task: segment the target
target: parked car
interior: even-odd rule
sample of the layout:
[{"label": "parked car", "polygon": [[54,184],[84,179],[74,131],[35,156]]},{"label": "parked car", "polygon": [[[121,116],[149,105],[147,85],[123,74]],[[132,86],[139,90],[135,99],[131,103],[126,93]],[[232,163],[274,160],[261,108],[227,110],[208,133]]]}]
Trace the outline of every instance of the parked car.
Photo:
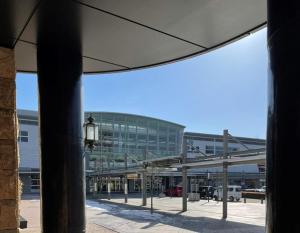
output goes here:
[{"label": "parked car", "polygon": [[165,191],[166,196],[179,197],[183,196],[182,195],[182,186],[177,186],[170,188]]},{"label": "parked car", "polygon": [[200,198],[208,198],[208,197],[212,199],[214,194],[215,188],[211,186],[200,186],[199,188]]},{"label": "parked car", "polygon": [[[241,197],[241,186],[235,185],[229,185],[228,188],[228,193],[227,197],[229,201],[235,201],[233,200],[239,201]],[[215,191],[213,196],[215,200],[223,200],[223,190],[222,186],[218,186]]]}]

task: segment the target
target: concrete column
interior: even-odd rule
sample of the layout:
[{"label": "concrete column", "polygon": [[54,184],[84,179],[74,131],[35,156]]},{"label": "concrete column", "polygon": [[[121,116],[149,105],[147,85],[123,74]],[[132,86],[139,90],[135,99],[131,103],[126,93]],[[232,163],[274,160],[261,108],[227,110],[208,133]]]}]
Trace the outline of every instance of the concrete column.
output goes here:
[{"label": "concrete column", "polygon": [[[187,169],[188,168],[184,167],[182,169],[182,210],[183,212],[187,211],[187,188],[188,190],[187,183]],[[185,164],[187,159],[187,147],[186,138],[183,138],[183,147],[182,160],[182,164]]]},{"label": "concrete column", "polygon": [[[267,151],[267,188],[266,192],[267,202],[266,233],[300,233],[300,224],[299,217],[300,203],[297,197],[300,197],[300,189],[295,187],[298,183],[300,159],[298,145],[300,141],[300,78],[299,58],[300,50],[300,12],[300,7],[299,0],[282,1],[278,0],[268,0],[268,48],[269,54],[268,99],[269,103],[268,108]],[[287,191],[287,187],[294,187],[291,192]],[[288,203],[292,196],[293,201],[290,205]]]},{"label": "concrete column", "polygon": [[0,232],[9,232],[11,233],[18,232],[19,220],[19,209],[18,205],[19,197],[18,164],[17,135],[16,99],[15,69],[14,54],[13,50],[0,47]]},{"label": "concrete column", "polygon": [[142,206],[146,206],[147,204],[147,188],[146,190],[147,177],[146,172],[143,172],[142,175],[141,183],[142,183]]},{"label": "concrete column", "polygon": [[[226,219],[227,217],[227,211],[228,187],[228,165],[225,161],[225,163],[223,163],[223,200],[223,219]],[[223,135],[223,141],[224,159],[227,159],[228,157],[228,130],[224,130]]]}]

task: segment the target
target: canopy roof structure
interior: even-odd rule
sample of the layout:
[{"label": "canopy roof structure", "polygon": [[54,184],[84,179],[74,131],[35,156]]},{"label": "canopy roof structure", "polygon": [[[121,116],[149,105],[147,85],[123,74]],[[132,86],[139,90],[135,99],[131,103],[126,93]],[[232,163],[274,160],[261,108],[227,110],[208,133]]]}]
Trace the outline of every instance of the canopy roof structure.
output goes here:
[{"label": "canopy roof structure", "polygon": [[[93,0],[70,0],[70,5],[76,5],[80,13],[80,31],[82,43],[83,69],[84,73],[102,73],[129,70],[153,66],[175,61],[210,51],[232,42],[245,36],[254,31],[266,26],[266,0],[191,0],[187,1],[177,0]],[[17,70],[23,72],[37,72],[36,51],[38,25],[41,5],[48,1],[32,0],[21,1],[17,0],[2,0],[0,4],[0,46],[15,48]]]}]

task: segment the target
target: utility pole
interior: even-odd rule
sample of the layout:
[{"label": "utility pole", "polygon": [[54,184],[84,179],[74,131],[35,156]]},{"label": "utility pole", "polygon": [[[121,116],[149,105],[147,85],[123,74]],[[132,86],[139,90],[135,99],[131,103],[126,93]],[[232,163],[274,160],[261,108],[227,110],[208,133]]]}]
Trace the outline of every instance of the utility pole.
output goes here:
[{"label": "utility pole", "polygon": [[[223,219],[226,219],[227,217],[227,211],[228,187],[228,164],[229,163],[225,162],[223,164]],[[223,132],[223,142],[224,154],[223,158],[226,159],[228,158],[228,131],[226,128]]]},{"label": "utility pole", "polygon": [[[183,166],[182,166],[182,210],[183,212],[187,211],[187,168]],[[182,161],[182,165],[183,165],[186,163],[187,157],[187,144],[186,139],[187,138],[183,137],[183,146]]]}]

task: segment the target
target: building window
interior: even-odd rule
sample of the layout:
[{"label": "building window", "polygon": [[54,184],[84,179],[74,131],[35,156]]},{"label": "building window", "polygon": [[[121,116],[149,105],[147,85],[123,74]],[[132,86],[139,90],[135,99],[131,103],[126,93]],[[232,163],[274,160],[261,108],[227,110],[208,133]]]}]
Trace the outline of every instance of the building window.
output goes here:
[{"label": "building window", "polygon": [[238,151],[238,148],[234,147],[229,147],[229,152],[233,152]]},{"label": "building window", "polygon": [[223,146],[216,146],[215,148],[216,152],[215,150],[215,155],[219,156],[224,154],[224,151]]},{"label": "building window", "polygon": [[[215,147],[211,145],[206,145],[206,149],[205,147],[206,152],[204,153],[209,154],[214,154],[218,156],[222,155],[224,154],[224,150],[223,146],[217,146]],[[238,148],[234,147],[228,147],[228,152],[233,152],[238,151]]]},{"label": "building window", "polygon": [[28,131],[19,131],[19,135],[18,140],[20,142],[28,142],[29,140],[29,138]]},{"label": "building window", "polygon": [[210,154],[214,154],[214,146],[208,145],[206,145],[205,149],[205,153],[209,155]]},{"label": "building window", "polygon": [[39,192],[40,188],[40,179],[39,174],[31,174],[31,192]]}]

